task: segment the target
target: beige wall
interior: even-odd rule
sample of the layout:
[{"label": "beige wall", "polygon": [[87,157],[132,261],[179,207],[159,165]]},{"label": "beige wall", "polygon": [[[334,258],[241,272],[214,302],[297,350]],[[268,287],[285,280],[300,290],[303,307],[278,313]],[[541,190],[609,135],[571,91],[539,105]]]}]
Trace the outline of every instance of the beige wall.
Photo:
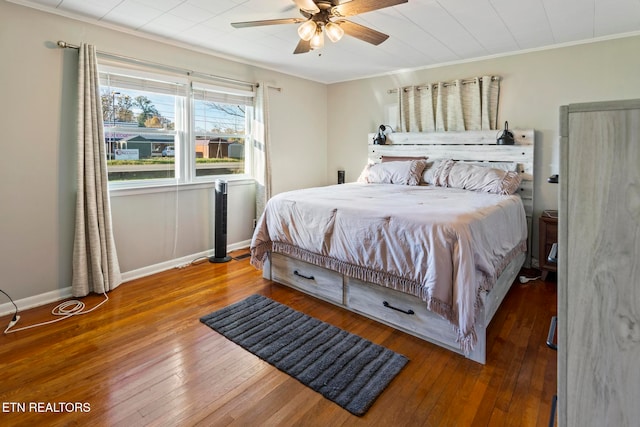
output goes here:
[{"label": "beige wall", "polygon": [[[396,105],[396,94],[387,94],[388,90],[400,86],[450,80],[482,75],[497,75],[502,76],[499,111],[499,122],[509,121],[510,128],[532,128],[536,130],[535,163],[535,215],[546,209],[557,209],[558,186],[545,182],[550,175],[558,172],[558,127],[559,107],[564,104],[593,101],[640,98],[640,36],[632,37],[540,51],[414,71],[330,85],[328,95],[329,113],[327,179],[334,181],[337,169],[346,169],[347,181],[355,181],[367,160],[367,133],[374,132],[381,123],[395,123],[395,117],[389,117]],[[537,238],[534,237],[534,257],[537,252]]]},{"label": "beige wall", "polygon": [[[55,44],[58,39],[77,45],[83,42],[95,44],[98,50],[157,63],[173,65],[205,73],[254,82],[259,81],[281,88],[281,92],[270,90],[274,192],[327,184],[326,85],[180,48],[1,1],[0,6],[0,110],[0,122],[3,133],[0,155],[0,168],[3,178],[0,182],[0,287],[17,300],[29,300],[24,304],[53,298],[70,287],[75,197],[75,96],[77,51],[58,48]],[[213,249],[212,189],[196,186],[146,194],[117,194],[112,197],[115,237],[122,270],[126,273]],[[254,191],[246,182],[230,183],[228,243],[246,242],[251,237],[254,206]],[[8,304],[0,298],[0,313]],[[314,103],[300,101],[311,97]]]}]

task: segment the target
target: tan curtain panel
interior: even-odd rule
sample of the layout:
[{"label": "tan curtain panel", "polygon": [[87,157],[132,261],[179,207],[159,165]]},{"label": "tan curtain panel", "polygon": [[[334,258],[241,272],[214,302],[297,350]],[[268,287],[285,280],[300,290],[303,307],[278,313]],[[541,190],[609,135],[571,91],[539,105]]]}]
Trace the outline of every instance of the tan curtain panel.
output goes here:
[{"label": "tan curtain panel", "polygon": [[75,297],[87,296],[90,292],[105,293],[117,287],[122,281],[113,234],[109,195],[104,132],[95,46],[82,44],[79,49],[78,83],[77,190],[75,231],[73,258],[72,293]]},{"label": "tan curtain panel", "polygon": [[419,110],[419,115],[417,116],[420,124],[418,132],[434,132],[436,129],[435,113],[436,109],[436,101],[437,97],[433,96],[433,90],[430,85],[415,91],[417,95],[417,102]]},{"label": "tan curtain panel", "polygon": [[455,82],[460,91],[461,109],[463,118],[462,129],[456,129],[459,130],[482,130],[481,85],[481,79],[477,77],[465,82],[459,80]]},{"label": "tan curtain panel", "polygon": [[398,88],[398,131],[403,132],[460,131],[471,130],[488,130],[497,129],[497,116],[500,78],[496,76],[484,76],[468,79],[434,83],[416,86]]},{"label": "tan curtain panel", "polygon": [[[400,88],[397,90],[398,98],[398,110],[399,114],[398,123],[399,130],[405,132],[417,132],[416,128],[421,124],[415,120],[415,113],[414,108],[415,104],[413,99],[415,91],[417,92],[416,88],[409,87],[407,88]],[[411,127],[413,122],[414,128]]]},{"label": "tan curtain panel", "polygon": [[498,111],[500,83],[500,79],[496,76],[482,76],[482,101],[481,105],[482,111],[482,130],[490,129],[488,130],[498,129]]},{"label": "tan curtain panel", "polygon": [[264,211],[266,203],[271,198],[271,176],[270,153],[269,110],[269,87],[259,82],[254,99],[254,114],[252,122],[252,144],[251,149],[252,173],[256,183],[256,214],[255,218],[258,220]]}]

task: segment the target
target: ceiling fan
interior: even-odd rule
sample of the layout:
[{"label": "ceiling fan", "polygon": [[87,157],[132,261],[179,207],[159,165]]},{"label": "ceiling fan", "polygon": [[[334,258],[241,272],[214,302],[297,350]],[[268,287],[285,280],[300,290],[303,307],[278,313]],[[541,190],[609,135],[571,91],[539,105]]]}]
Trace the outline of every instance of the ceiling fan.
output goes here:
[{"label": "ceiling fan", "polygon": [[293,53],[298,54],[324,47],[324,32],[333,43],[339,41],[345,33],[349,35],[374,45],[378,45],[387,39],[388,35],[362,25],[346,20],[345,18],[367,12],[389,7],[408,2],[408,0],[293,0],[303,18],[289,18],[241,22],[237,22],[230,24],[235,28],[287,24],[301,24],[298,29],[298,33],[301,39]]}]

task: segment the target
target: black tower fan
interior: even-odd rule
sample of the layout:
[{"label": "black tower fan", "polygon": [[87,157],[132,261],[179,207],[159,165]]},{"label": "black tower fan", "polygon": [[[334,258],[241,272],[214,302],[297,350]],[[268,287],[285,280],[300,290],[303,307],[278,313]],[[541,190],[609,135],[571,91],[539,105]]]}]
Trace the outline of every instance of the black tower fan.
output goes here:
[{"label": "black tower fan", "polygon": [[223,180],[217,179],[215,183],[215,231],[214,256],[209,258],[210,263],[222,263],[230,261],[231,257],[227,256],[227,182]]}]

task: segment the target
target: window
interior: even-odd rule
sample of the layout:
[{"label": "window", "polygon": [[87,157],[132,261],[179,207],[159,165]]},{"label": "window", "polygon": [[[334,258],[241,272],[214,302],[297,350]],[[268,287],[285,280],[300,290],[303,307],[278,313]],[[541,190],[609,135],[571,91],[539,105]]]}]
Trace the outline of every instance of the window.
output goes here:
[{"label": "window", "polygon": [[200,83],[193,83],[193,101],[195,153],[197,177],[226,174],[236,174],[245,172],[245,140],[247,136],[248,122],[247,110],[251,108],[252,92],[231,91],[227,89]]},{"label": "window", "polygon": [[117,67],[110,65],[99,65],[100,84],[108,174],[110,183],[133,184],[142,186],[170,182],[185,183],[210,180],[221,175],[242,174],[246,171],[245,141],[248,137],[253,92],[211,85],[177,76]]}]

